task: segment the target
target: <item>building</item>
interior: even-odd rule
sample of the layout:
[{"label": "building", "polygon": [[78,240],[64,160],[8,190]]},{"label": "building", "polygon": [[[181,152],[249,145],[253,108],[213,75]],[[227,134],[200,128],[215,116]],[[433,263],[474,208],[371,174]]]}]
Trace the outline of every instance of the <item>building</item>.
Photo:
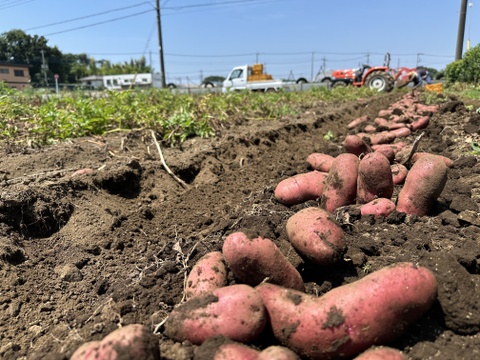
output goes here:
[{"label": "building", "polygon": [[103,89],[116,90],[127,89],[131,87],[152,87],[152,74],[148,73],[142,73],[140,74],[130,74],[108,75],[104,75],[102,76],[98,75],[90,76],[83,78],[79,79],[83,87],[87,88],[96,89]]},{"label": "building", "polygon": [[30,65],[24,65],[8,63],[4,62],[0,62],[0,82],[4,82],[11,87],[21,90],[30,87],[31,78],[29,71]]}]

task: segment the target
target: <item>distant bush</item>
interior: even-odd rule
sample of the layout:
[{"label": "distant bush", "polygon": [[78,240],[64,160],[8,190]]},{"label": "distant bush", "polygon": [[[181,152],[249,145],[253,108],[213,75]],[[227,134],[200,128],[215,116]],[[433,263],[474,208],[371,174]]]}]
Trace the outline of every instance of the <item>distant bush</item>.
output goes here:
[{"label": "distant bush", "polygon": [[478,83],[480,79],[480,45],[478,45],[473,48],[467,51],[462,59],[453,62],[447,65],[445,71],[445,78],[448,83],[456,82],[473,83]]}]

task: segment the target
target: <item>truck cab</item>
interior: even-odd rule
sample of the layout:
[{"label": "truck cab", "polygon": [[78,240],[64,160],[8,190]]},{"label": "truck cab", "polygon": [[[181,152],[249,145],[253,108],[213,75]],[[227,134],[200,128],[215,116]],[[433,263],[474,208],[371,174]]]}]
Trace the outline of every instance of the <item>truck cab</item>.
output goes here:
[{"label": "truck cab", "polygon": [[284,86],[283,80],[274,80],[271,75],[263,73],[263,64],[254,64],[253,66],[245,65],[234,67],[230,72],[223,84],[222,92],[247,90],[256,91],[276,91]]}]

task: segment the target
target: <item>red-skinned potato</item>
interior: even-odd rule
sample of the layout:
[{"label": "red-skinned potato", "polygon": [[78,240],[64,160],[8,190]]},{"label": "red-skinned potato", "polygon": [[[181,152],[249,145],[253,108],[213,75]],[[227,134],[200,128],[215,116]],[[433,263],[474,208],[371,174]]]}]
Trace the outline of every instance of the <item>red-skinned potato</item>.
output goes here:
[{"label": "red-skinned potato", "polygon": [[438,156],[446,163],[444,164],[448,166],[446,167],[452,168],[454,165],[454,161],[451,159],[445,156],[441,155],[433,154],[426,152],[416,152],[412,155],[411,160],[411,162],[414,163],[420,158],[426,155],[433,155]]},{"label": "red-skinned potato", "polygon": [[398,196],[397,207],[397,211],[420,216],[424,216],[428,214],[432,208],[436,200],[443,190],[447,180],[447,167],[442,159],[436,155],[426,155],[419,158],[410,169],[406,177],[404,185]]},{"label": "red-skinned potato", "polygon": [[160,360],[160,351],[157,337],[145,326],[138,324],[131,324],[116,330],[109,334],[100,341],[94,341],[86,343],[79,347],[72,355],[70,360],[110,360],[133,359]]},{"label": "red-skinned potato", "polygon": [[429,124],[429,116],[423,116],[412,122],[411,127],[413,131],[415,131],[426,128]]},{"label": "red-skinned potato", "polygon": [[386,344],[400,337],[408,327],[420,318],[432,305],[436,299],[437,283],[433,273],[426,268],[409,263],[398,263],[374,272],[355,282],[335,288],[320,297],[266,283],[257,286],[267,310],[274,335],[281,344],[291,349],[301,356],[310,359],[332,359],[352,357],[374,345]]},{"label": "red-skinned potato", "polygon": [[363,123],[367,121],[369,116],[365,115],[351,121],[347,126],[348,129],[353,129]]},{"label": "red-skinned potato", "polygon": [[392,213],[396,209],[395,204],[392,200],[384,198],[379,198],[360,206],[360,211],[362,216],[365,215],[373,215],[375,219],[381,216],[386,217]]},{"label": "red-skinned potato", "polygon": [[259,355],[257,360],[300,360],[297,354],[291,350],[283,346],[273,345],[261,351]]},{"label": "red-skinned potato", "polygon": [[383,131],[378,133],[372,134],[369,136],[371,144],[373,145],[380,144],[387,144],[392,142],[395,140],[396,136],[392,131]]},{"label": "red-skinned potato", "polygon": [[408,171],[407,167],[401,164],[399,164],[395,163],[390,166],[391,167],[393,184],[398,185],[403,184],[406,177],[408,173]]},{"label": "red-skinned potato", "polygon": [[310,207],[301,210],[294,214],[287,220],[286,229],[287,235],[289,240],[298,253],[310,261],[321,266],[330,265],[341,260],[346,248],[346,244],[343,231],[340,226],[336,223],[333,217],[329,212],[317,207]]},{"label": "red-skinned potato", "polygon": [[261,297],[255,289],[247,285],[237,284],[216,289],[209,294],[192,298],[174,309],[170,314],[165,324],[165,335],[176,341],[189,341],[194,344],[200,344],[210,337],[217,335],[222,335],[239,342],[246,343],[256,340],[265,328],[267,316]]},{"label": "red-skinned potato", "polygon": [[348,153],[344,153],[337,156],[333,162],[325,182],[325,184],[321,198],[321,207],[332,213],[338,207],[352,204],[355,202],[356,194],[358,170],[359,158],[353,154]]},{"label": "red-skinned potato", "polygon": [[408,360],[404,353],[396,349],[390,347],[382,346],[376,346],[367,350],[354,358],[353,360]]},{"label": "red-skinned potato", "polygon": [[411,131],[409,128],[405,127],[401,127],[401,128],[390,130],[389,133],[393,134],[394,138],[409,137],[407,136],[411,135]]},{"label": "red-skinned potato", "polygon": [[388,144],[380,144],[382,145],[377,145],[374,150],[375,152],[379,152],[383,154],[388,160],[391,164],[394,160],[395,156],[394,147]]},{"label": "red-skinned potato", "polygon": [[306,160],[314,171],[315,170],[322,172],[328,172],[334,160],[334,157],[330,155],[322,153],[313,153],[308,156]]},{"label": "red-skinned potato", "polygon": [[233,341],[226,337],[219,335],[218,336],[214,336],[208,339],[195,349],[194,359],[231,360],[258,360],[260,352],[253,348],[241,343]]},{"label": "red-skinned potato", "polygon": [[185,293],[187,299],[197,296],[203,295],[217,288],[222,287],[227,285],[227,269],[224,257],[221,252],[216,251],[205,254],[193,267],[187,278]]},{"label": "red-skinned potato", "polygon": [[324,187],[324,183],[328,173],[314,170],[313,171],[301,174],[299,174],[283,180],[276,186],[274,194],[276,199],[281,203],[288,206],[300,204],[309,200],[314,200],[321,197]]},{"label": "red-skinned potato", "polygon": [[361,159],[358,168],[357,191],[357,204],[365,204],[377,198],[391,198],[394,189],[392,174],[389,161],[381,152],[374,152],[369,154],[368,154]]},{"label": "red-skinned potato", "polygon": [[236,278],[247,284],[254,286],[258,284],[268,277],[270,282],[276,284],[301,291],[304,291],[304,283],[300,274],[281,252],[272,240],[260,237],[260,236],[250,239],[242,232],[236,232],[231,234],[225,239],[222,250],[229,267],[232,271]]},{"label": "red-skinned potato", "polygon": [[368,144],[364,142],[364,141],[360,136],[356,135],[347,135],[344,140],[343,142],[343,146],[345,147],[346,152],[359,156],[360,154],[364,154],[372,152],[372,150]]}]

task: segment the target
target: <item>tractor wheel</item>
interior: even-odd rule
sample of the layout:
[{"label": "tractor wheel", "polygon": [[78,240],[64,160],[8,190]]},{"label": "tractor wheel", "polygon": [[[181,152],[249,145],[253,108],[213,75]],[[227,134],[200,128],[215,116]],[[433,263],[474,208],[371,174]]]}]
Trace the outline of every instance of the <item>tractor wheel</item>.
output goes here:
[{"label": "tractor wheel", "polygon": [[335,81],[337,82],[333,82],[331,85],[332,88],[345,87],[347,86],[347,83],[343,81]]},{"label": "tractor wheel", "polygon": [[394,86],[394,80],[392,76],[384,71],[374,71],[368,75],[365,81],[364,85],[369,87],[370,89],[375,90],[379,92],[389,92],[393,90]]}]

